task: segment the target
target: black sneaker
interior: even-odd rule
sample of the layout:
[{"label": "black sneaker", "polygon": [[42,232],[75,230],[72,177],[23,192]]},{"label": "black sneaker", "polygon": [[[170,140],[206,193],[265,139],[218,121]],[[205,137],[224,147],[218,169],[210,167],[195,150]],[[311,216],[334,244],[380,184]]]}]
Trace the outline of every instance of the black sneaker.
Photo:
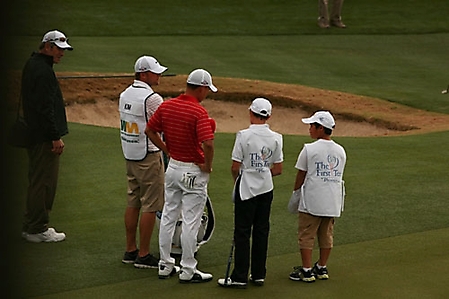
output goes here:
[{"label": "black sneaker", "polygon": [[314,265],[314,266],[312,269],[313,274],[320,280],[325,280],[329,279],[329,277],[327,267],[318,268],[317,264],[319,263],[317,261]]},{"label": "black sneaker", "polygon": [[134,263],[138,256],[138,254],[139,250],[137,248],[135,251],[129,252],[125,252],[124,255],[122,259],[122,263],[126,264],[130,264]]},{"label": "black sneaker", "polygon": [[159,260],[152,255],[150,254],[145,255],[147,256],[142,257],[138,256],[134,263],[134,267],[144,269],[152,268],[157,269]]},{"label": "black sneaker", "polygon": [[303,267],[299,266],[295,266],[297,267],[294,267],[292,272],[290,273],[289,277],[291,280],[298,281],[303,281],[308,283],[315,282],[315,277],[312,272],[311,270],[307,271],[304,270]]}]

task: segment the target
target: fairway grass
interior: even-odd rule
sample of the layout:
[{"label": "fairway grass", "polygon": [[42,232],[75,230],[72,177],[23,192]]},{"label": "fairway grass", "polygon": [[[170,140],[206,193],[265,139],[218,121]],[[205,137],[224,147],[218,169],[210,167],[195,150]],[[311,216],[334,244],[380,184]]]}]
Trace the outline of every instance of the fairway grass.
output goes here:
[{"label": "fairway grass", "polygon": [[[18,200],[9,201],[10,221],[10,280],[17,297],[48,296],[52,298],[120,298],[157,293],[159,298],[171,298],[178,295],[187,298],[240,298],[266,295],[290,298],[297,292],[306,291],[319,298],[329,298],[329,294],[341,294],[341,298],[359,298],[362,293],[370,296],[365,298],[388,298],[389,294],[406,294],[410,288],[415,291],[408,298],[425,293],[428,284],[431,289],[429,297],[448,290],[440,277],[447,277],[449,228],[447,214],[447,181],[443,176],[446,165],[432,162],[449,140],[447,132],[413,136],[382,138],[335,138],[347,149],[349,160],[345,176],[347,195],[345,211],[337,223],[335,231],[335,248],[329,263],[331,280],[311,285],[289,281],[288,275],[292,267],[300,264],[296,239],[297,217],[288,213],[286,207],[294,179],[294,163],[303,143],[311,140],[305,136],[284,136],[284,173],[275,179],[275,199],[272,206],[267,282],[266,286],[245,291],[225,290],[218,287],[215,282],[202,285],[181,285],[174,279],[160,282],[155,270],[139,270],[120,262],[125,246],[123,216],[126,200],[126,175],[117,129],[69,123],[70,134],[65,138],[66,150],[61,160],[61,174],[57,196],[51,218],[51,225],[67,234],[67,240],[58,244],[31,244],[20,239],[21,219],[26,188],[26,156],[23,150],[17,157],[10,156],[15,167],[10,175],[17,177],[12,197]],[[198,257],[200,270],[213,272],[216,280],[224,274],[233,228],[233,207],[230,197],[233,182],[229,173],[231,148],[235,135],[221,133],[216,135],[214,167],[209,189],[216,216],[216,227],[211,240],[201,248]],[[157,236],[152,239],[152,251],[158,255]],[[205,297],[197,297],[200,291]]]},{"label": "fairway grass", "polygon": [[[226,256],[222,257],[223,264],[201,270],[214,273],[214,279],[211,283],[186,285],[179,284],[176,276],[168,280],[158,280],[156,270],[149,270],[147,278],[133,280],[47,295],[38,297],[47,299],[58,298],[132,298],[154,296],[159,299],[170,299],[177,298],[190,299],[213,298],[312,298],[320,299],[359,298],[369,299],[388,298],[404,299],[447,298],[449,291],[447,280],[449,276],[449,257],[446,252],[449,247],[449,228],[430,231],[334,247],[329,263],[330,279],[309,284],[289,280],[288,276],[292,267],[299,264],[299,254],[295,253],[276,256],[268,258],[266,284],[262,287],[250,286],[245,290],[223,289],[216,284],[217,279],[224,276],[226,265]],[[318,253],[314,251],[315,258]]]}]

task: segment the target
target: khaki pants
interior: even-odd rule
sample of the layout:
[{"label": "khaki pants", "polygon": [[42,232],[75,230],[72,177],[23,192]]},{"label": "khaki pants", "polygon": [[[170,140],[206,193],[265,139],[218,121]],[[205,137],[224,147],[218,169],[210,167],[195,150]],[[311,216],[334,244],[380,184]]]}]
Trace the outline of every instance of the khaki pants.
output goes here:
[{"label": "khaki pants", "polygon": [[341,14],[343,3],[344,0],[333,0],[332,6],[331,8],[330,19],[329,16],[329,8],[328,6],[329,0],[318,0],[319,6],[318,4],[319,10],[319,18],[322,18],[326,20],[337,21],[341,20]]},{"label": "khaki pants", "polygon": [[142,212],[156,212],[162,210],[164,202],[164,164],[163,164],[161,152],[154,152],[152,153],[148,153],[144,160],[140,161],[126,161],[127,179],[128,184],[127,197],[128,207],[140,208]]},{"label": "khaki pants", "polygon": [[324,217],[314,216],[303,212],[299,212],[298,231],[298,241],[300,249],[313,249],[316,237],[318,238],[318,244],[320,248],[333,248],[333,231],[335,220],[335,218],[331,217]]}]

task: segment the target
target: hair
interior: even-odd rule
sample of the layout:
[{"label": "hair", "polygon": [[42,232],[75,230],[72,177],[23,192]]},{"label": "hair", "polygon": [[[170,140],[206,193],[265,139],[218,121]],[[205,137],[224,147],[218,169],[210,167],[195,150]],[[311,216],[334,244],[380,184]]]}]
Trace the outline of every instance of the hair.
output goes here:
[{"label": "hair", "polygon": [[43,50],[44,49],[46,44],[49,43],[51,48],[56,47],[60,48],[53,42],[41,42],[41,44],[40,44],[38,49],[41,50]]},{"label": "hair", "polygon": [[331,135],[332,135],[333,130],[323,126],[321,124],[314,122],[316,123],[311,124],[314,125],[318,130],[318,128],[323,127],[324,131],[325,134],[330,136]]},{"label": "hair", "polygon": [[[41,42],[41,44],[40,44],[38,49],[40,50],[44,49],[47,42]],[[48,43],[50,43],[50,47],[54,47],[55,45],[54,43],[50,42]]]},{"label": "hair", "polygon": [[135,78],[136,80],[140,80],[140,74],[142,73],[138,72],[135,72]]},{"label": "hair", "polygon": [[256,113],[251,110],[249,111],[256,117],[262,120],[268,120],[269,116],[259,115],[261,114]]},{"label": "hair", "polygon": [[197,85],[189,83],[187,83],[187,87],[192,90],[195,90],[200,87],[204,87],[201,85]]}]

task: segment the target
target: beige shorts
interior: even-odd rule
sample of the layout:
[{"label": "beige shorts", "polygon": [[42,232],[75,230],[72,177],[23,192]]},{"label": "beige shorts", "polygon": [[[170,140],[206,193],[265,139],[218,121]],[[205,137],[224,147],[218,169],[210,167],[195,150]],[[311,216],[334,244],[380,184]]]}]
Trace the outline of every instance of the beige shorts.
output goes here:
[{"label": "beige shorts", "polygon": [[320,248],[333,248],[333,231],[335,219],[334,217],[324,217],[314,216],[310,214],[299,212],[298,231],[298,242],[300,249],[313,249],[314,247],[316,236],[318,239],[318,244]]},{"label": "beige shorts", "polygon": [[126,161],[128,187],[127,194],[128,207],[140,208],[142,212],[153,212],[162,211],[164,200],[164,167],[161,152],[157,152],[153,153],[149,153],[143,161]]}]

